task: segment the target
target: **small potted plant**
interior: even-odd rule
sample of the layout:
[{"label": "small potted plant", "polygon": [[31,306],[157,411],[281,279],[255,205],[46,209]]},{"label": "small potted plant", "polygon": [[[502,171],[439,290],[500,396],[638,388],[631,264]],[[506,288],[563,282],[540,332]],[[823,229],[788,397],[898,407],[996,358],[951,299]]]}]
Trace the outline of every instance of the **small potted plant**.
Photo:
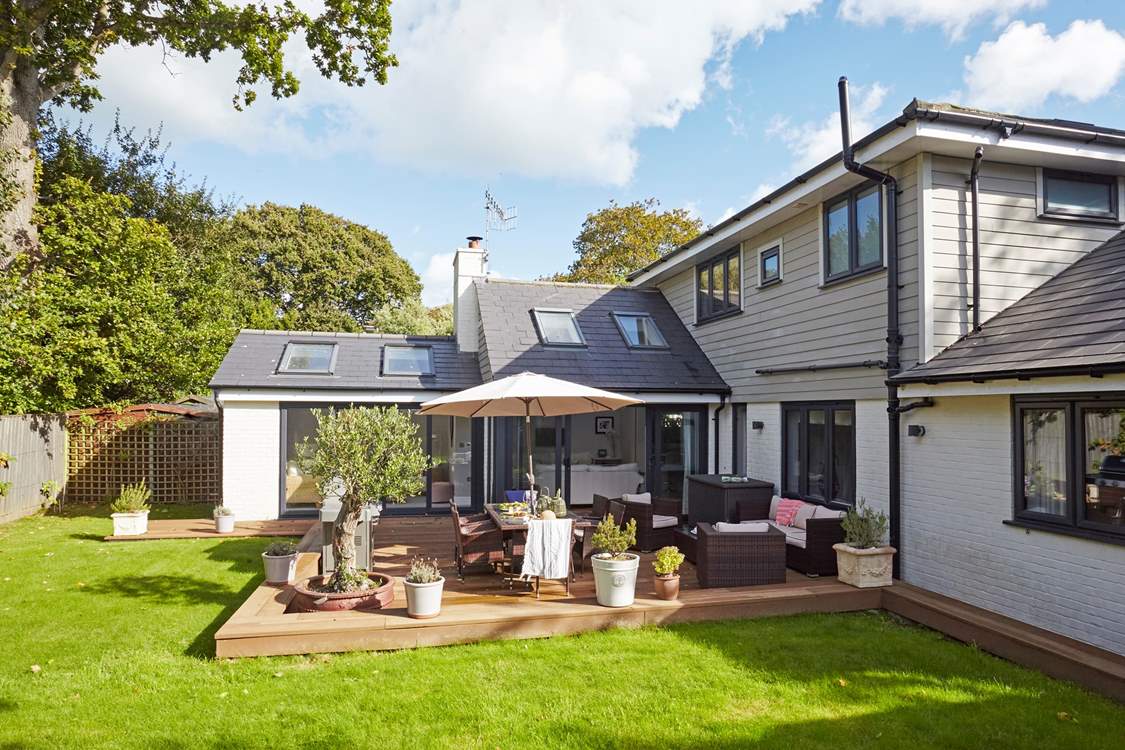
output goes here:
[{"label": "small potted plant", "polygon": [[845,536],[844,542],[832,545],[837,555],[838,580],[860,588],[889,586],[892,582],[892,561],[896,550],[885,543],[889,520],[884,512],[874,510],[861,499],[857,509],[850,509],[841,523]]},{"label": "small potted plant", "polygon": [[680,583],[680,578],[678,571],[686,558],[676,546],[665,546],[657,551],[653,566],[656,576],[654,580],[656,594],[660,599],[670,601],[678,598]]},{"label": "small potted plant", "polygon": [[609,607],[625,607],[634,603],[637,572],[639,567],[639,555],[626,551],[636,543],[636,521],[632,518],[624,528],[619,526],[607,515],[599,524],[591,538],[592,547],[600,552],[592,556],[591,565],[594,572],[597,600],[599,604]]},{"label": "small potted plant", "polygon": [[275,585],[291,583],[295,577],[298,548],[294,542],[274,542],[269,545],[262,554],[265,572],[266,583]]},{"label": "small potted plant", "polygon": [[221,505],[214,508],[213,515],[217,533],[226,534],[232,533],[235,528],[235,514],[233,509],[225,505]]},{"label": "small potted plant", "polygon": [[410,571],[404,580],[407,602],[407,612],[410,617],[417,619],[427,619],[435,617],[440,613],[444,579],[435,559],[416,557],[411,562]]},{"label": "small potted plant", "polygon": [[114,535],[121,536],[144,535],[147,531],[147,526],[150,507],[148,503],[151,493],[144,480],[135,484],[122,486],[118,496],[111,505]]}]

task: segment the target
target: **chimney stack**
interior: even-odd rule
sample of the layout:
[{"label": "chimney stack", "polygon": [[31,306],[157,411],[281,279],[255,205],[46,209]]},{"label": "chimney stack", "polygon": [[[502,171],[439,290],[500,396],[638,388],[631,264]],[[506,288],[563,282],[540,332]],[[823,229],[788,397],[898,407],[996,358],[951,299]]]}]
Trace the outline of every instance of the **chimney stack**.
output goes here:
[{"label": "chimney stack", "polygon": [[482,237],[473,235],[466,238],[469,246],[456,249],[453,263],[454,269],[454,333],[460,352],[477,352],[479,345],[479,333],[480,321],[476,290],[473,284],[474,280],[484,278],[487,273],[486,253],[481,245]]}]

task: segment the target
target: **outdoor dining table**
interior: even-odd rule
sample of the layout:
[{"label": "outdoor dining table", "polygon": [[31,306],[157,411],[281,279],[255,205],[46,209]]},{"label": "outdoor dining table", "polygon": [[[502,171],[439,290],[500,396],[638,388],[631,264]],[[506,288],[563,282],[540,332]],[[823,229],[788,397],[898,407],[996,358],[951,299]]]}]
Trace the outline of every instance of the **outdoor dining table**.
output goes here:
[{"label": "outdoor dining table", "polygon": [[[484,507],[491,520],[495,523],[502,533],[510,550],[513,541],[526,534],[528,525],[526,518],[515,518],[502,514],[498,504],[486,503]],[[598,525],[600,519],[569,513],[564,518],[572,519],[575,530],[583,530],[582,539],[582,561],[589,555],[593,529]]]}]

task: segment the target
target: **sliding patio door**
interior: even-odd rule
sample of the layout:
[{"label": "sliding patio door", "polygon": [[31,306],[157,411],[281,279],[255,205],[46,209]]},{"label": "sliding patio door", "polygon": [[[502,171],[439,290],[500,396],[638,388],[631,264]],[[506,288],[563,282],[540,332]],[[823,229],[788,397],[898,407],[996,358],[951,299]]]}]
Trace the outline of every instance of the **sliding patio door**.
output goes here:
[{"label": "sliding patio door", "polygon": [[655,495],[686,500],[686,480],[689,475],[704,472],[707,440],[706,419],[706,407],[659,407],[648,407],[648,460],[647,489]]}]

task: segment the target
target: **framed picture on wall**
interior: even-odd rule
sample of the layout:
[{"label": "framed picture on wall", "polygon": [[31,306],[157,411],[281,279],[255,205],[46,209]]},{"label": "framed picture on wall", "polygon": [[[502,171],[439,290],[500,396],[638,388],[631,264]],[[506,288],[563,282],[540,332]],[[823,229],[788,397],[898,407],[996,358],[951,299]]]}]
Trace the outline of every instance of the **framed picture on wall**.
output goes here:
[{"label": "framed picture on wall", "polygon": [[614,416],[596,416],[594,422],[596,434],[608,434],[614,430]]}]

